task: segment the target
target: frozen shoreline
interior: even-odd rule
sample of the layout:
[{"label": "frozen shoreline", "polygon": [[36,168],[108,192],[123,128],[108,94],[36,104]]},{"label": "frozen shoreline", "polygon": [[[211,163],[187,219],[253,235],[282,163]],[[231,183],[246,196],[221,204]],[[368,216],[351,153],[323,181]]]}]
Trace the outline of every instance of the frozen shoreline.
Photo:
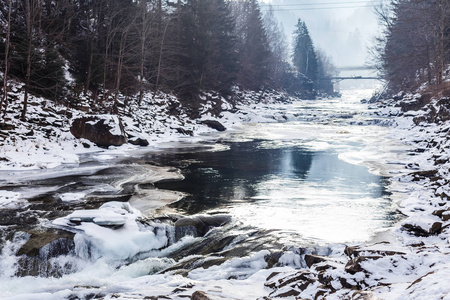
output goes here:
[{"label": "frozen shoreline", "polygon": [[[415,125],[413,118],[425,114],[420,112],[403,112],[392,103],[375,104],[372,113],[379,116],[393,116],[397,122],[390,134],[392,139],[402,141],[408,153],[391,162],[391,189],[396,190],[407,196],[400,199],[399,208],[406,218],[389,232],[397,239],[388,243],[350,245],[345,250],[343,245],[330,245],[329,253],[323,249],[314,255],[287,251],[283,256],[287,266],[266,269],[265,252],[257,253],[249,257],[234,259],[219,267],[191,272],[192,276],[184,277],[165,274],[145,276],[126,281],[119,277],[116,287],[82,288],[76,293],[81,296],[97,291],[107,295],[104,299],[112,299],[115,294],[121,299],[142,299],[141,295],[169,295],[175,298],[182,295],[171,294],[171,290],[195,282],[195,290],[204,290],[211,299],[253,299],[270,295],[274,298],[292,299],[296,297],[338,299],[362,295],[387,299],[450,299],[450,287],[446,284],[450,278],[449,238],[450,204],[449,170],[450,146],[448,138],[450,122],[443,122],[439,125],[426,123]],[[199,141],[211,138],[199,135],[214,131],[203,125],[186,122],[183,128],[194,131],[194,137],[186,137],[175,130],[181,126],[180,120],[170,119],[166,121],[153,119],[160,126],[168,126],[167,131],[140,135],[152,141],[150,147],[144,148],[128,145],[106,150],[92,145],[90,149],[83,148],[80,141],[75,140],[64,126],[56,134],[57,138],[46,141],[43,133],[35,131],[34,138],[19,140],[20,135],[26,135],[30,129],[17,124],[17,140],[3,146],[0,155],[8,159],[0,162],[0,174],[43,168],[50,170],[64,163],[79,164],[79,154],[93,155],[100,161],[107,161],[152,150],[163,149],[168,145],[186,140]],[[290,117],[288,112],[280,110],[274,112],[269,105],[252,103],[247,110],[242,108],[240,113],[224,112],[222,118],[215,118],[229,129],[238,128],[242,122],[277,122]],[[64,284],[69,289],[55,292],[49,288],[37,293],[12,295],[10,299],[60,299],[74,294],[70,287],[74,279],[69,275]],[[5,191],[0,191],[0,209],[26,205],[18,194]],[[243,280],[226,279],[244,264],[250,267],[242,272],[250,276]],[[310,261],[308,267],[300,267],[299,256]],[[23,278],[12,284],[23,284],[32,278]],[[102,286],[102,280],[94,280],[94,285]],[[205,114],[203,119],[213,119],[212,114]],[[191,294],[194,290],[187,288],[185,294]],[[379,157],[372,157],[374,165]],[[269,111],[261,117],[260,111]],[[216,139],[221,134],[213,134]],[[161,260],[160,265],[168,264]]]}]

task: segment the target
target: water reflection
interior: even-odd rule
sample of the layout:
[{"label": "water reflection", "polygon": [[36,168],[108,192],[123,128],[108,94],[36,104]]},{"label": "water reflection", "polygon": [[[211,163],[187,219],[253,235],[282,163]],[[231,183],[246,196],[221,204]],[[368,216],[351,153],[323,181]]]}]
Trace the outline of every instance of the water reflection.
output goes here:
[{"label": "water reflection", "polygon": [[[315,152],[305,177],[301,178],[295,176],[282,176],[289,173],[296,174],[291,171],[280,174],[272,174],[257,184],[254,198],[257,202],[243,204],[232,208],[233,214],[237,216],[246,224],[268,229],[277,229],[281,231],[294,232],[301,234],[304,239],[309,239],[316,242],[346,242],[368,240],[376,230],[388,227],[393,222],[389,214],[394,210],[384,189],[385,179],[368,172],[366,168],[341,161],[336,153],[328,152]],[[296,152],[284,151],[288,154],[286,160],[289,161]]]},{"label": "water reflection", "polygon": [[313,157],[313,153],[300,148],[274,149],[267,149],[259,147],[261,141],[252,141],[252,142],[230,143],[228,151],[212,152],[195,152],[179,154],[165,154],[152,158],[163,164],[181,167],[186,180],[175,182],[164,182],[155,184],[159,188],[181,191],[191,195],[173,205],[174,207],[182,209],[188,213],[197,213],[207,209],[217,208],[232,202],[252,199],[257,196],[256,186],[270,175],[304,178],[309,170]]},{"label": "water reflection", "polygon": [[157,184],[158,188],[170,189],[189,193],[190,196],[172,205],[189,213],[197,213],[210,209],[225,207],[237,218],[247,225],[268,229],[299,233],[304,237],[317,241],[338,242],[367,240],[376,229],[385,228],[393,222],[388,215],[393,209],[384,189],[384,178],[372,174],[364,167],[347,163],[338,159],[338,154],[332,151],[311,151],[299,146],[275,147],[268,147],[265,141],[258,140],[250,142],[231,143],[228,151],[214,152],[202,152],[168,155],[158,158],[164,163],[182,167],[185,180],[178,182],[166,182]]}]

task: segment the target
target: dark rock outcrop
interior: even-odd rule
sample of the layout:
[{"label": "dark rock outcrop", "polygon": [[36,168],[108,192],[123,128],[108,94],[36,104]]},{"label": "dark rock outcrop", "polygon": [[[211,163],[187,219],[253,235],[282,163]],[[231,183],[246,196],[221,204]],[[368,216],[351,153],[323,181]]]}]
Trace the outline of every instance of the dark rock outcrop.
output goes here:
[{"label": "dark rock outcrop", "polygon": [[402,225],[402,229],[407,231],[412,234],[416,236],[425,237],[427,237],[431,235],[436,235],[441,233],[443,223],[441,222],[434,222],[428,230],[414,224],[409,224],[407,223]]},{"label": "dark rock outcrop", "polygon": [[308,267],[310,268],[315,264],[328,261],[328,258],[322,256],[306,254],[304,259]]},{"label": "dark rock outcrop", "polygon": [[203,124],[209,127],[218,131],[225,131],[226,129],[226,127],[224,125],[217,121],[213,120],[205,120],[200,123]]},{"label": "dark rock outcrop", "polygon": [[366,270],[361,266],[362,261],[363,262],[369,260],[374,260],[382,258],[381,256],[360,256],[350,260],[345,266],[345,271],[351,274],[354,274],[358,272],[362,272]]},{"label": "dark rock outcrop", "polygon": [[127,138],[125,132],[124,127],[121,121],[118,117],[109,116],[105,118],[94,116],[93,116],[79,118],[74,120],[70,129],[71,133],[77,138],[84,138],[94,143],[100,147],[119,146],[127,142]]},{"label": "dark rock outcrop", "polygon": [[139,138],[133,137],[135,138],[130,138],[128,141],[129,143],[134,145],[141,146],[145,147],[149,145],[149,142],[145,139]]},{"label": "dark rock outcrop", "polygon": [[211,300],[211,298],[207,296],[207,294],[205,292],[201,291],[197,291],[193,293],[190,299],[193,300]]}]

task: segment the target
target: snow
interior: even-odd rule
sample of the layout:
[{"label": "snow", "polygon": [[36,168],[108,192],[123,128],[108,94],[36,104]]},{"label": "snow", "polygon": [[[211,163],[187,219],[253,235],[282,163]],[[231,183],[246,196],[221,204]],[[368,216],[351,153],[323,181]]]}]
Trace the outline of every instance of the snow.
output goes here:
[{"label": "snow", "polygon": [[74,201],[75,202],[79,201],[85,197],[87,195],[84,193],[65,193],[61,195],[60,194],[60,199],[65,202],[70,202]]},{"label": "snow", "polygon": [[[77,210],[65,217],[54,220],[52,224],[70,231],[76,229],[77,235],[75,238],[78,249],[78,256],[96,260],[100,258],[104,259],[119,260],[131,259],[139,253],[146,252],[156,249],[160,249],[168,244],[168,238],[163,230],[156,230],[152,227],[147,228],[139,225],[136,219],[142,216],[140,212],[127,203],[115,202],[109,202],[102,205],[99,209],[91,210]],[[103,226],[105,225],[112,226],[120,225],[121,227],[115,230]],[[89,245],[88,249],[85,245]]]},{"label": "snow", "polygon": [[26,207],[28,204],[27,200],[21,199],[21,194],[16,192],[13,192],[5,190],[0,190],[0,209],[14,209],[24,207]]},{"label": "snow", "polygon": [[[202,290],[212,297],[246,299],[268,296],[273,291],[264,286],[267,277],[276,271],[285,276],[305,268],[299,255],[293,251],[285,250],[279,261],[284,266],[268,269],[264,258],[269,252],[264,250],[245,257],[233,258],[218,266],[193,269],[186,278],[172,273],[154,274],[176,263],[163,256],[175,248],[197,242],[190,236],[169,247],[168,228],[161,224],[144,225],[140,220],[142,212],[128,203],[110,202],[95,210],[77,210],[65,217],[56,219],[49,225],[74,232],[77,255],[93,264],[77,262],[82,272],[51,280],[56,284],[51,286],[46,278],[13,278],[8,273],[14,263],[13,254],[27,239],[6,243],[0,257],[1,276],[9,278],[0,289],[3,299],[62,299],[76,295],[81,298],[94,294],[105,294],[104,299],[141,299],[139,295],[154,296],[171,294],[174,299],[183,299],[192,294],[193,290]],[[343,149],[338,159],[354,164],[366,165],[373,173],[389,177],[392,197],[405,217],[384,235],[380,233],[381,240],[390,235],[389,243],[360,245],[366,255],[370,255],[371,251],[393,251],[398,253],[364,261],[360,265],[367,271],[350,274],[343,269],[347,260],[342,245],[330,245],[331,251],[329,255],[339,268],[327,271],[332,278],[331,287],[340,290],[326,299],[343,299],[351,292],[342,287],[339,277],[353,283],[365,283],[375,296],[384,299],[450,299],[450,270],[449,221],[444,221],[433,213],[437,210],[450,209],[446,195],[450,195],[449,176],[450,143],[448,137],[449,121],[438,124],[415,124],[412,118],[425,115],[423,111],[404,113],[390,102],[372,109],[370,113],[379,117],[394,117],[395,123],[381,131],[392,139],[380,152],[377,136],[362,149]],[[58,114],[43,111],[41,105],[30,105],[29,119],[45,117],[50,123],[60,122],[62,127],[51,127],[53,133],[49,136],[37,128],[15,119],[12,112],[7,116],[15,126],[14,135],[3,137],[0,149],[0,173],[7,177],[10,171],[57,169],[61,164],[79,164],[83,154],[98,160],[106,161],[149,150],[163,149],[177,142],[208,140],[214,132],[214,139],[241,130],[243,125],[253,129],[252,138],[270,137],[274,142],[266,147],[276,147],[288,138],[300,141],[304,146],[317,151],[334,147],[329,141],[336,134],[348,135],[349,140],[358,142],[358,131],[366,130],[364,126],[352,128],[344,132],[326,120],[314,118],[314,102],[306,103],[311,106],[310,115],[294,116],[288,112],[294,103],[257,103],[251,100],[238,106],[238,113],[226,111],[215,117],[210,111],[214,105],[207,101],[203,107],[201,120],[216,119],[228,128],[228,133],[216,133],[211,129],[192,120],[182,113],[178,119],[167,114],[169,103],[178,101],[173,95],[159,94],[155,97],[150,93],[145,96],[142,106],[131,105],[132,115],[121,118],[127,132],[150,141],[150,146],[144,150],[137,146],[127,145],[104,150],[91,144],[89,149],[85,147],[69,133],[70,119]],[[0,209],[14,209],[29,206],[24,194],[0,189]],[[437,222],[444,224],[441,232],[427,237],[414,236],[403,228],[406,223],[428,230]],[[279,123],[297,118],[314,121],[313,125],[299,133],[288,127],[280,134]],[[86,195],[83,191],[60,194],[60,200],[67,202],[81,202]],[[416,181],[409,173],[436,169],[440,179],[423,178]],[[300,297],[313,298],[321,285],[316,281],[301,292]],[[112,133],[121,133],[117,116],[103,114],[103,118],[114,125]],[[173,295],[174,288],[192,284],[193,289]],[[259,122],[273,124],[273,130],[260,132]],[[147,257],[131,264],[127,262],[140,253],[147,253]],[[315,137],[318,128],[328,136],[319,141]],[[188,138],[176,129],[191,130],[194,136]],[[50,103],[45,99],[32,97],[31,103]],[[71,110],[73,118],[86,115],[80,111]],[[222,99],[222,108],[231,109],[233,105]],[[93,287],[77,286],[82,276],[82,283],[89,282]],[[20,96],[19,87],[13,87],[13,92]],[[425,148],[423,152],[409,153],[418,148]],[[436,165],[436,156],[443,161]],[[431,140],[438,146],[429,147]],[[104,225],[121,226],[113,229]],[[151,176],[163,176],[152,172]],[[32,129],[34,135],[27,135]]]}]

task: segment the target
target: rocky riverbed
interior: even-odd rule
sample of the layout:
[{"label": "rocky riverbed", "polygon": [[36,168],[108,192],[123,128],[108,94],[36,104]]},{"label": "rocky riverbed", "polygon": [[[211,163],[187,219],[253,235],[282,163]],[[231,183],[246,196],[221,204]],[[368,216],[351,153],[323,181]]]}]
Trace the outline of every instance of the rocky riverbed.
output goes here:
[{"label": "rocky riverbed", "polygon": [[[212,130],[200,123],[154,135],[132,135],[149,142],[150,146],[125,146],[103,150],[87,139],[79,141],[70,136],[64,114],[51,111],[51,116],[62,119],[62,129],[51,132],[51,124],[46,124],[42,132],[33,124],[14,123],[13,128],[2,128],[4,133],[16,132],[4,140],[2,167],[5,176],[1,183],[1,262],[2,294],[8,299],[306,299],[445,299],[449,293],[448,225],[450,220],[448,159],[450,154],[448,135],[449,129],[447,99],[434,101],[421,110],[422,98],[418,95],[399,95],[395,98],[370,104],[362,123],[351,113],[333,112],[333,117],[344,125],[363,129],[370,124],[388,125],[389,140],[402,143],[404,147],[385,147],[392,152],[384,157],[382,151],[362,151],[366,157],[346,152],[339,157],[358,165],[358,159],[373,172],[380,172],[388,178],[392,201],[396,201],[402,217],[391,229],[383,230],[364,243],[321,243],[305,242],[298,244],[281,240],[280,231],[258,228],[236,219],[235,211],[218,207],[207,212],[188,216],[177,210],[177,206],[165,206],[186,197],[183,193],[158,189],[157,183],[183,179],[182,168],[194,162],[187,160],[175,167],[161,165],[157,160],[142,156],[142,147],[150,147],[157,154],[171,149],[152,145],[153,139],[173,140],[196,134]],[[242,109],[240,113],[225,111],[219,123],[229,128],[245,121],[278,123],[293,120],[310,121],[330,129],[330,140],[338,127],[330,127],[330,114],[312,106],[306,115],[294,115],[277,105],[250,103],[251,110]],[[212,143],[225,137],[197,137],[204,141],[201,152],[220,150]],[[310,147],[324,147],[323,143],[307,138]],[[193,145],[185,144],[179,151],[197,151]],[[352,134],[357,131],[345,132],[339,129],[338,134]],[[20,156],[27,149],[31,149],[26,158]],[[145,129],[135,127],[131,133]],[[124,125],[123,130],[130,130],[130,125]],[[57,167],[62,161],[70,164]],[[136,156],[143,160],[136,164]]]}]

